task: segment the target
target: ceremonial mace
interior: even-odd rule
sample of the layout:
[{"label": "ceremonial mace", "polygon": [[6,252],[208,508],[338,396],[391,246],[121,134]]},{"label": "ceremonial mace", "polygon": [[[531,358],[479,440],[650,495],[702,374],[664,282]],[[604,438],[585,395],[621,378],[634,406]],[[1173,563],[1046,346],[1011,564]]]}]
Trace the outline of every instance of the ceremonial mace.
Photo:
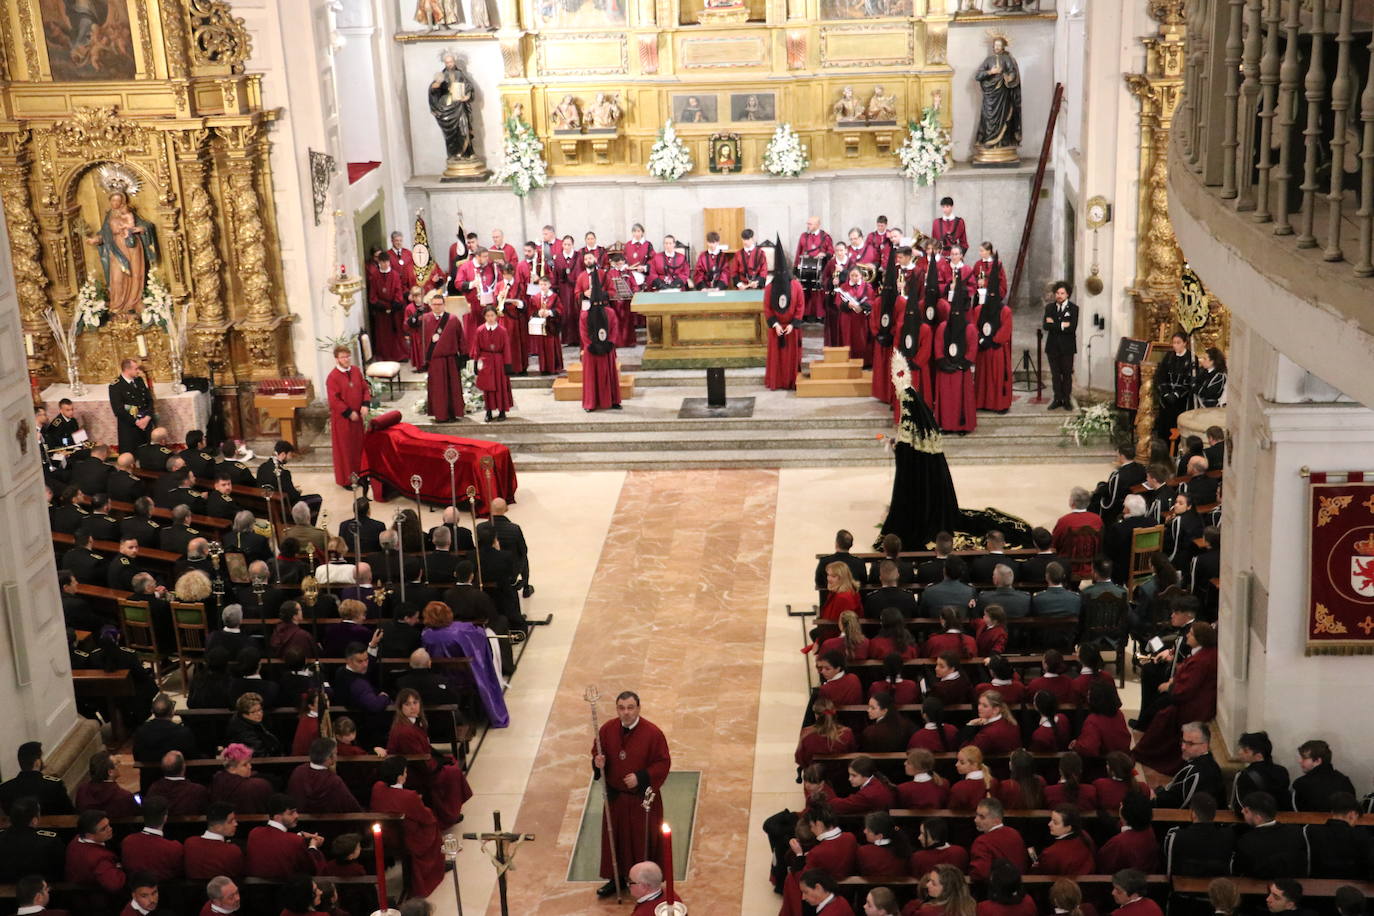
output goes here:
[{"label": "ceremonial mace", "polygon": [[459,880],[458,856],[462,848],[459,835],[454,833],[445,834],[441,847],[442,852],[452,865],[451,871],[457,911],[457,916],[464,916]]},{"label": "ceremonial mace", "polygon": [[353,518],[355,526],[353,531],[354,537],[355,581],[356,583],[356,564],[361,562],[360,535],[360,519],[358,514],[359,496],[358,492],[360,481],[359,475],[354,471],[350,476],[350,488],[353,492]]},{"label": "ceremonial mace", "polygon": [[[612,821],[608,783],[609,779],[609,767],[603,767],[600,781],[603,792],[603,811],[606,834],[611,855],[613,875],[612,880],[615,884],[617,903],[623,903],[622,887],[619,876],[618,861]],[[589,703],[596,756],[605,757],[600,737],[597,707],[600,697],[598,688],[594,685],[589,685],[584,692],[584,700]]]},{"label": "ceremonial mace", "polygon": [[429,582],[429,575],[427,553],[421,520],[422,516],[422,509],[420,497],[420,492],[423,482],[422,477],[414,473],[410,478],[410,483],[415,495],[415,500],[417,516],[417,525],[421,530],[421,543],[422,565],[425,581]]},{"label": "ceremonial mace", "polygon": [[451,506],[453,510],[454,521],[450,530],[452,534],[450,552],[456,551],[457,547],[456,529],[459,524],[460,515],[459,515],[456,485],[456,474],[455,465],[460,456],[458,449],[450,444],[442,455],[449,465],[450,473],[450,484]]},{"label": "ceremonial mace", "polygon": [[477,538],[477,518],[475,504],[476,487],[469,485],[466,489],[466,495],[472,518],[474,553],[476,560],[476,569],[479,588],[484,588],[479,544]]},{"label": "ceremonial mace", "polygon": [[644,797],[641,804],[645,814],[644,845],[644,852],[641,861],[647,861],[650,857],[649,852],[651,827],[650,829],[650,813],[656,794],[652,785],[646,787]]},{"label": "ceremonial mace", "polygon": [[[270,540],[277,581],[281,581],[280,565],[278,553],[277,530],[274,518],[272,494],[276,491],[269,485],[264,485],[262,488],[267,504]],[[278,470],[278,486],[280,486],[280,478]]]},{"label": "ceremonial mace", "polygon": [[396,542],[398,557],[398,578],[400,582],[400,593],[402,605],[406,602],[406,577],[404,565],[404,549],[402,527],[404,516],[404,511],[398,507],[393,517],[395,526]]}]

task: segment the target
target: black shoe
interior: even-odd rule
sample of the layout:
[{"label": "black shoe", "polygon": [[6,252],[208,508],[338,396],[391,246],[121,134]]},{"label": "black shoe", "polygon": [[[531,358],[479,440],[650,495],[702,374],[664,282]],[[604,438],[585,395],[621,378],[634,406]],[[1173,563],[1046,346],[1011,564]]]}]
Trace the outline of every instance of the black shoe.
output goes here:
[{"label": "black shoe", "polygon": [[507,418],[506,411],[501,411],[497,417],[497,421],[505,421]]},{"label": "black shoe", "polygon": [[591,413],[595,409],[591,408],[584,408],[584,412]]},{"label": "black shoe", "polygon": [[611,404],[611,409],[616,410],[622,410],[623,408],[621,404],[617,403],[612,405]]},{"label": "black shoe", "polygon": [[522,591],[522,598],[529,598],[535,593],[535,589],[529,585],[525,585]]},{"label": "black shoe", "polygon": [[490,423],[493,419],[492,411],[486,411],[485,416],[485,420]]},{"label": "black shoe", "polygon": [[609,880],[596,891],[598,898],[604,899],[613,896],[617,893],[617,886],[615,880]]}]

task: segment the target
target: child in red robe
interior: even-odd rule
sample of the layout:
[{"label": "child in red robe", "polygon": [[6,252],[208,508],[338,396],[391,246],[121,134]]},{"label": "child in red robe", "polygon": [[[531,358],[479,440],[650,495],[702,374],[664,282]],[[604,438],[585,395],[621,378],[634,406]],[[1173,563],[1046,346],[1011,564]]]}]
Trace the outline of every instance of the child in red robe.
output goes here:
[{"label": "child in red robe", "polygon": [[856,265],[849,269],[846,282],[834,290],[834,306],[838,314],[840,345],[849,347],[850,359],[863,359],[865,368],[872,368],[872,358],[868,330],[869,314],[873,308],[875,298],[873,289],[865,280],[862,270]]},{"label": "child in red robe", "polygon": [[501,323],[506,329],[511,340],[512,358],[511,366],[514,374],[525,375],[529,357],[529,342],[524,290],[518,284],[516,263],[509,262],[502,266],[496,292],[496,299],[501,308]]},{"label": "child in red robe", "polygon": [[508,373],[512,358],[512,351],[510,337],[505,327],[501,325],[497,308],[492,305],[485,308],[483,314],[485,323],[477,327],[469,345],[469,356],[476,361],[477,386],[483,393],[486,405],[486,421],[493,421],[493,410],[498,412],[497,420],[505,421],[506,412],[514,407],[513,396]]},{"label": "child in red robe", "polygon": [[554,292],[552,278],[546,275],[538,278],[538,295],[529,303],[528,310],[530,316],[544,319],[544,334],[530,336],[531,348],[538,359],[540,375],[553,375],[563,370],[561,325],[565,314],[562,300]]}]

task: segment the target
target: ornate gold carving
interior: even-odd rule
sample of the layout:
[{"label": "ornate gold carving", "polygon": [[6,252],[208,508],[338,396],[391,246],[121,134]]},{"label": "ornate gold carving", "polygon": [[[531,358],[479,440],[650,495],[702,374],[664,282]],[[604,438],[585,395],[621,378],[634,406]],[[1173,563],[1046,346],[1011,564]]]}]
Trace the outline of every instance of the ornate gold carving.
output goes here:
[{"label": "ornate gold carving", "polygon": [[[181,3],[173,1],[159,4],[167,63],[168,76],[173,79],[184,79],[188,74],[188,62],[189,52],[185,16]],[[178,97],[178,112],[185,110],[186,87],[182,85]]]},{"label": "ornate gold carving", "polygon": [[28,77],[32,81],[40,78],[41,69],[31,6],[26,2],[22,2],[17,5]]},{"label": "ornate gold carving", "polygon": [[648,75],[657,74],[659,69],[659,47],[657,34],[643,34],[638,37],[638,45],[641,73]]},{"label": "ornate gold carving", "polygon": [[1163,25],[1182,25],[1184,21],[1184,16],[1186,0],[1147,0],[1147,11],[1152,18]]},{"label": "ornate gold carving", "polygon": [[1318,602],[1315,607],[1315,613],[1316,623],[1313,630],[1314,634],[1328,634],[1335,635],[1346,634],[1348,631],[1346,626],[1335,619],[1327,607]]},{"label": "ornate gold carving", "polygon": [[803,30],[791,30],[787,33],[786,48],[788,69],[796,70],[805,68],[807,60],[807,32]]},{"label": "ornate gold carving", "polygon": [[137,122],[120,117],[114,105],[94,107],[80,106],[75,109],[71,118],[55,123],[51,129],[58,153],[70,156],[84,156],[90,159],[109,158],[119,159],[146,152],[146,132]]},{"label": "ornate gold carving", "polygon": [[237,273],[248,320],[254,322],[271,321],[274,316],[264,241],[264,228],[259,213],[259,204],[253,180],[253,160],[231,160],[228,165],[227,203],[233,218],[232,223],[237,264]]},{"label": "ornate gold carving", "polygon": [[25,329],[39,331],[46,326],[40,315],[47,304],[44,288],[49,284],[42,268],[41,250],[28,187],[29,166],[26,162],[11,160],[0,163],[0,191],[8,229],[11,256],[17,296]]},{"label": "ornate gold carving", "polygon": [[680,41],[678,55],[680,68],[684,70],[705,69],[725,69],[739,67],[760,67],[767,64],[768,46],[762,36],[685,38]]},{"label": "ornate gold carving", "polygon": [[148,0],[136,0],[135,4],[140,42],[143,58],[143,73],[150,78],[157,76],[156,71],[153,40],[148,13]]},{"label": "ornate gold carving", "polygon": [[192,53],[195,60],[201,64],[227,66],[234,73],[243,73],[245,61],[251,56],[251,40],[242,18],[233,16],[229,4],[221,0],[187,0],[192,23]]},{"label": "ornate gold carving", "polygon": [[1353,502],[1353,495],[1343,495],[1330,497],[1318,496],[1319,508],[1316,526],[1323,527],[1338,516],[1346,508]]},{"label": "ornate gold carving", "polygon": [[[915,45],[914,33],[909,27],[887,24],[865,24],[867,25],[822,27],[819,31],[819,48],[822,68],[851,67],[860,64],[873,67],[910,65],[914,63]],[[898,55],[881,56],[882,51],[893,47],[892,39],[897,39],[903,49]]]},{"label": "ornate gold carving", "polygon": [[277,368],[277,348],[276,344],[277,332],[275,327],[240,326],[238,329],[248,353],[249,360],[256,374],[272,374]]},{"label": "ornate gold carving", "polygon": [[930,64],[948,64],[948,22],[927,22],[925,29],[925,59]]},{"label": "ornate gold carving", "polygon": [[500,38],[499,45],[502,55],[504,74],[505,78],[521,78],[524,74],[524,66],[521,46],[522,38],[517,34],[513,36]]},{"label": "ornate gold carving", "polygon": [[[624,74],[628,72],[628,38],[625,33],[608,32],[579,34],[575,37],[561,37],[539,36],[536,41],[536,55],[538,71],[542,75],[576,76]],[[587,45],[600,45],[593,50]]]}]

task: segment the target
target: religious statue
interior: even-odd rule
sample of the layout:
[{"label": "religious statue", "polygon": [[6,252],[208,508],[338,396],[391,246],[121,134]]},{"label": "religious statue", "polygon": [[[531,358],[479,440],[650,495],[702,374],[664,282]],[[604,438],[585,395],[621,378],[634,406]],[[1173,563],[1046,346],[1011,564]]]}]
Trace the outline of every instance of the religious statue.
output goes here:
[{"label": "religious statue", "polygon": [[599,93],[594,103],[587,111],[588,128],[596,130],[615,129],[618,125],[622,112],[618,103],[618,94]]},{"label": "religious statue", "polygon": [[469,21],[470,29],[480,31],[490,31],[492,28],[486,0],[470,0],[470,9],[471,15]]},{"label": "religious statue", "polygon": [[569,94],[564,96],[560,103],[555,107],[550,116],[554,131],[580,131],[582,126],[582,118],[581,113],[573,96]]},{"label": "religious statue", "polygon": [[98,233],[87,236],[87,243],[97,247],[107,289],[107,308],[112,315],[129,312],[141,315],[143,294],[149,270],[158,259],[156,231],[152,223],[138,216],[128,203],[129,195],[137,192],[139,184],[137,176],[121,166],[104,166],[100,169],[99,182],[107,192],[109,207]]},{"label": "religious statue", "polygon": [[896,123],[896,106],[894,96],[886,95],[883,86],[879,85],[875,88],[866,108],[865,119],[872,123]]},{"label": "religious statue", "polygon": [[454,53],[446,51],[441,56],[443,68],[433,79],[429,88],[430,110],[444,136],[449,161],[475,158],[472,113],[474,86],[458,63]]},{"label": "religious statue", "polygon": [[461,16],[459,8],[459,0],[418,0],[414,19],[421,24],[429,27],[431,31],[441,28],[453,28],[461,22]]},{"label": "religious statue", "polygon": [[1018,147],[1022,137],[1021,85],[1018,65],[1007,49],[1007,39],[1001,35],[993,39],[992,52],[981,64],[974,75],[982,89],[982,102],[972,160],[973,164],[992,165],[1014,165],[1019,163]]},{"label": "religious statue", "polygon": [[863,119],[862,110],[859,102],[850,86],[844,86],[841,97],[832,107],[833,117],[837,124],[853,123]]}]

